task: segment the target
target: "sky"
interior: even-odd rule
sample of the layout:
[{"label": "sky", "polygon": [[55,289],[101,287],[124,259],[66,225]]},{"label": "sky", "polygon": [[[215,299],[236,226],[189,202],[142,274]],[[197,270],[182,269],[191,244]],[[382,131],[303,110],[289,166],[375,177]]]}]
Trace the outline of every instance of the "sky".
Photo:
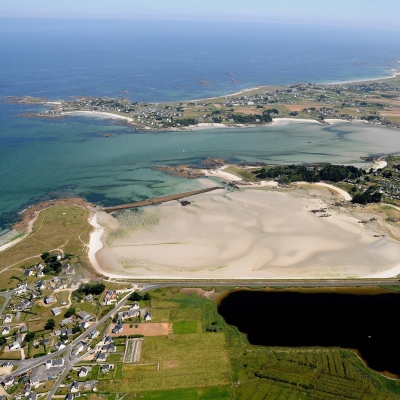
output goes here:
[{"label": "sky", "polygon": [[65,0],[61,1],[47,0],[0,0],[0,17],[91,18],[161,19],[184,20],[203,20],[277,22],[315,24],[346,25],[368,26],[382,28],[400,28],[400,0],[245,0],[140,0]]}]

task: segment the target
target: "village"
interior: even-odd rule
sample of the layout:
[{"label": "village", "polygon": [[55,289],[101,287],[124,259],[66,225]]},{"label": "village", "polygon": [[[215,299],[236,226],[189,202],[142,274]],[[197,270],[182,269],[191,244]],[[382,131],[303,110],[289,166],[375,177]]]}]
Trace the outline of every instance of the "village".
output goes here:
[{"label": "village", "polygon": [[[139,294],[147,287],[133,284],[117,285],[89,279],[78,271],[65,256],[59,253],[43,253],[42,257],[43,261],[25,269],[16,286],[0,293],[0,299],[4,300],[0,308],[0,382],[0,399],[12,398],[23,399],[52,398],[57,392],[57,397],[71,399],[79,396],[81,392],[95,392],[100,378],[113,374],[125,363],[136,363],[140,361],[141,348],[145,335],[157,333],[159,324],[152,325],[152,308],[149,294]],[[59,274],[48,273],[50,268],[61,265]],[[107,289],[107,286],[121,286],[121,290]]]},{"label": "village", "polygon": [[26,117],[62,118],[74,113],[83,111],[98,113],[107,113],[110,120],[114,117],[121,119],[119,124],[129,125],[133,130],[147,129],[154,130],[180,129],[201,124],[222,124],[227,126],[260,125],[271,122],[270,118],[285,118],[310,119],[323,123],[331,119],[362,122],[396,128],[400,128],[400,109],[398,102],[400,87],[399,79],[395,77],[378,81],[354,83],[330,84],[302,83],[279,87],[267,87],[245,90],[240,93],[202,100],[173,103],[156,103],[152,104],[134,101],[122,97],[118,98],[79,96],[74,96],[72,100],[46,103],[43,99],[27,98],[8,98],[7,102],[16,102],[20,104],[37,104],[39,100],[52,108],[38,114],[20,114]]}]

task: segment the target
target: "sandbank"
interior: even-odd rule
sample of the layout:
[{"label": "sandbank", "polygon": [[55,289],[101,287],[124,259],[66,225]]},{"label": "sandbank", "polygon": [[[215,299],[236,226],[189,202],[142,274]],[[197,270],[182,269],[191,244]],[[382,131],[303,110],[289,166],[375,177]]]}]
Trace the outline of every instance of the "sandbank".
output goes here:
[{"label": "sandbank", "polygon": [[[324,197],[315,194],[330,193],[322,186],[310,185],[313,196],[304,196],[305,189],[282,192],[275,190],[248,189],[243,191],[229,192],[223,189],[189,198],[192,204],[183,208],[179,202],[170,202],[143,209],[147,218],[157,216],[158,223],[152,226],[132,228],[123,224],[125,219],[102,213],[98,213],[98,223],[104,226],[103,247],[96,253],[95,248],[91,249],[90,258],[92,262],[95,254],[96,270],[108,276],[147,279],[308,279],[317,278],[352,278],[373,276],[378,274],[395,275],[399,265],[400,243],[388,236],[378,235],[379,231],[359,223],[359,219],[324,201]],[[325,218],[309,211],[326,208]],[[101,231],[97,227],[95,238],[98,244]]]}]

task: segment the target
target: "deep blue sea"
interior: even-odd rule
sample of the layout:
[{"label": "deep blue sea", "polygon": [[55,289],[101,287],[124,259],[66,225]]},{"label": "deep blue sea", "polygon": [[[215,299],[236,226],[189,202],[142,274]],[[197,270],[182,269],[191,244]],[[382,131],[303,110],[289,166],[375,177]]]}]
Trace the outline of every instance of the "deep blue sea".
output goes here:
[{"label": "deep blue sea", "polygon": [[[44,97],[50,100],[65,99],[69,96],[84,95],[117,97],[126,89],[131,100],[151,102],[184,100],[231,93],[246,88],[262,85],[290,84],[302,81],[322,83],[382,77],[399,68],[400,52],[399,32],[342,27],[252,23],[110,20],[51,20],[2,18],[0,22],[0,97],[28,95]],[[279,163],[320,161],[335,162],[357,162],[362,155],[400,152],[398,133],[389,129],[348,125],[327,128],[308,124],[240,130],[211,130],[199,132],[133,133],[129,129],[95,118],[73,117],[60,121],[51,121],[19,118],[15,115],[35,108],[0,103],[0,234],[7,230],[19,211],[36,201],[68,195],[79,195],[103,205],[108,205],[197,188],[200,182],[169,177],[149,168],[159,164],[195,163],[209,156],[248,161],[260,160]],[[100,134],[105,132],[115,134],[107,139]],[[206,81],[208,86],[200,85],[199,81]]]}]

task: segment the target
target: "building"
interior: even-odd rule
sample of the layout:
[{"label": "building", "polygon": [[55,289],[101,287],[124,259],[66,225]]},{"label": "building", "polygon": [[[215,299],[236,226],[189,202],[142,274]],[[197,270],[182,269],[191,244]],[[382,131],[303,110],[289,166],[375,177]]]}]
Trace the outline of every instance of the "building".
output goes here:
[{"label": "building", "polygon": [[14,385],[15,382],[13,377],[11,376],[6,376],[3,381],[4,387],[7,389]]},{"label": "building", "polygon": [[38,290],[42,290],[46,289],[46,285],[41,281],[38,281],[36,285],[36,286]]},{"label": "building", "polygon": [[80,368],[78,372],[78,377],[83,378],[81,377],[86,377],[90,371],[88,367],[84,367],[84,366]]},{"label": "building", "polygon": [[75,381],[71,384],[70,392],[71,390],[71,393],[77,393],[79,390],[79,382]]},{"label": "building", "polygon": [[116,345],[113,343],[109,343],[111,344],[103,345],[101,350],[104,352],[115,352],[117,349]]},{"label": "building", "polygon": [[21,343],[19,341],[15,341],[9,344],[9,350],[17,350],[21,348]]},{"label": "building", "polygon": [[10,327],[8,326],[4,326],[1,333],[3,335],[8,335],[10,332]]},{"label": "building", "polygon": [[28,276],[27,277],[34,275],[34,274],[33,270],[29,269],[26,269],[24,272],[24,276]]},{"label": "building", "polygon": [[123,330],[123,324],[124,323],[120,322],[119,323],[115,325],[116,326],[112,329],[112,333],[121,333]]},{"label": "building", "polygon": [[54,303],[54,297],[52,296],[46,296],[43,301],[44,301],[45,304],[50,304]]},{"label": "building", "polygon": [[85,329],[87,329],[90,325],[88,321],[83,321],[79,324],[80,328]]},{"label": "building", "polygon": [[107,355],[107,354],[103,352],[99,352],[98,354],[97,352],[95,359],[96,357],[96,361],[106,361]]},{"label": "building", "polygon": [[58,350],[62,349],[66,347],[64,343],[60,341],[58,342],[54,345],[54,346],[56,350]]},{"label": "building", "polygon": [[103,374],[104,374],[110,371],[111,367],[111,365],[107,364],[105,364],[101,366],[101,370]]},{"label": "building", "polygon": [[151,321],[152,319],[152,313],[148,311],[146,311],[143,317],[145,321]]},{"label": "building", "polygon": [[108,290],[104,296],[103,301],[103,305],[110,305],[116,303],[117,301],[116,291],[110,290],[109,291]]},{"label": "building", "polygon": [[45,364],[47,370],[48,369],[54,367],[61,367],[65,365],[65,360],[62,358],[58,359],[47,360]]},{"label": "building", "polygon": [[139,310],[137,309],[129,309],[131,310],[120,312],[118,314],[118,319],[121,320],[127,319],[130,318],[134,318],[139,316]]},{"label": "building", "polygon": [[60,314],[61,312],[60,308],[58,307],[54,307],[56,308],[51,309],[52,314],[55,316]]},{"label": "building", "polygon": [[63,366],[46,368],[46,365],[41,365],[33,369],[30,375],[30,382],[33,387],[37,387],[42,383],[52,379],[56,379],[63,371],[65,367]]},{"label": "building", "polygon": [[60,326],[62,327],[68,324],[73,322],[73,318],[71,317],[64,319],[60,322]]},{"label": "building", "polygon": [[99,335],[99,331],[95,330],[91,332],[88,336],[89,339],[91,340],[95,338]]},{"label": "building", "polygon": [[3,320],[3,323],[8,323],[12,322],[12,316],[13,318],[12,314],[6,314]]},{"label": "building", "polygon": [[83,321],[88,321],[92,319],[92,316],[88,313],[86,311],[82,311],[77,314],[77,316]]}]

